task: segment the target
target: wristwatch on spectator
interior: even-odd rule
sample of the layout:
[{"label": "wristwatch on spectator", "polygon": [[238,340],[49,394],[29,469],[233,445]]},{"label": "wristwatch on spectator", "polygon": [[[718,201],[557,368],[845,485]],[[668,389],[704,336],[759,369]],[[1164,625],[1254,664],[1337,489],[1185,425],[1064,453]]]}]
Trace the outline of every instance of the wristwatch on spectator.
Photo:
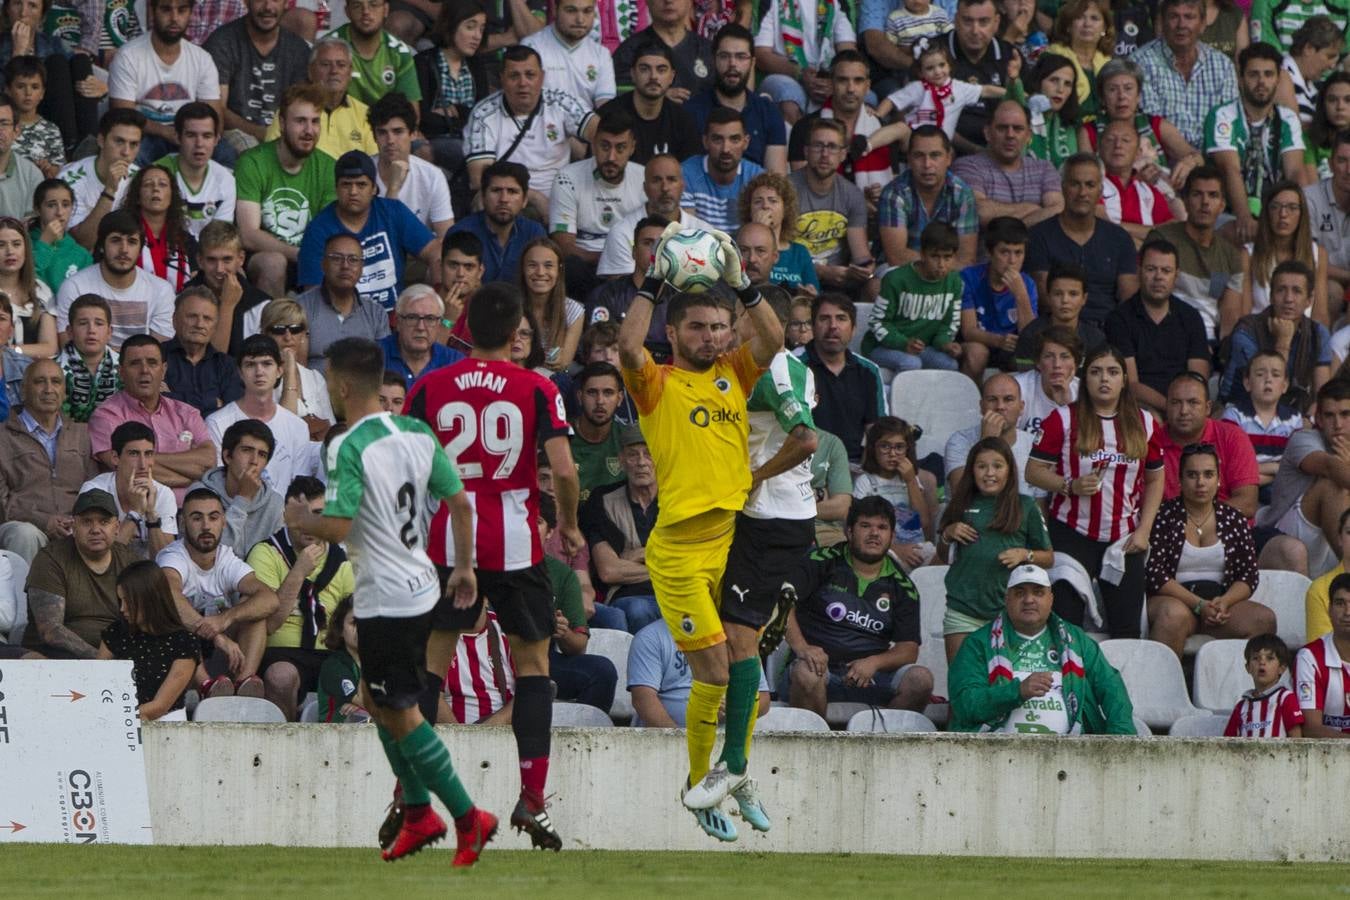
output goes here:
[{"label": "wristwatch on spectator", "polygon": [[147,530],[157,530],[162,528],[162,518],[157,518],[153,520],[144,520],[144,525]]}]

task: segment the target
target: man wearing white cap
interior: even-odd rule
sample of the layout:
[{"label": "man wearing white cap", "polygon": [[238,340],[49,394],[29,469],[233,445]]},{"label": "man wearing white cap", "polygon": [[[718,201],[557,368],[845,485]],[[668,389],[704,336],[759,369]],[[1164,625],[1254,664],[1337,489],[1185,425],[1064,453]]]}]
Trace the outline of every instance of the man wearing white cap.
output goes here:
[{"label": "man wearing white cap", "polygon": [[1132,703],[1120,676],[1085,632],[1052,613],[1051,579],[1043,568],[1029,564],[1016,567],[1009,576],[1004,611],[989,624],[969,635],[953,661],[949,674],[951,701],[950,731],[1056,734],[1085,733],[1108,734],[1135,734]]}]

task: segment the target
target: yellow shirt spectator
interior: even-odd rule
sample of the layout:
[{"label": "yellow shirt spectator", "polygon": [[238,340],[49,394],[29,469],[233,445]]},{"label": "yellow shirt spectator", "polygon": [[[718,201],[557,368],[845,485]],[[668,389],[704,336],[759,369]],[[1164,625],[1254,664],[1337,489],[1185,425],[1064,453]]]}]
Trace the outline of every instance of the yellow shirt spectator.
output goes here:
[{"label": "yellow shirt spectator", "polygon": [[[339,106],[331,111],[323,111],[321,118],[321,129],[316,149],[336,159],[349,150],[359,150],[372,155],[379,152],[367,119],[368,106],[348,94]],[[280,116],[274,118],[266,133],[266,141],[276,140],[280,135]]]},{"label": "yellow shirt spectator", "polygon": [[1317,640],[1332,630],[1329,614],[1329,591],[1331,582],[1338,576],[1346,572],[1343,562],[1330,571],[1313,581],[1305,596],[1306,639],[1310,642]]},{"label": "yellow shirt spectator", "polygon": [[[329,617],[343,598],[350,596],[354,591],[354,573],[350,560],[344,560],[318,595],[318,602],[323,610],[321,625],[313,614],[307,615],[298,601],[291,605],[291,612],[277,630],[268,636],[267,647],[323,649],[323,630]],[[283,557],[280,551],[269,542],[259,542],[249,553],[247,561],[260,581],[278,593],[290,570],[290,566]],[[305,578],[311,587],[325,570],[329,552],[325,551],[318,560],[314,570]],[[282,599],[283,608],[288,602]]]}]

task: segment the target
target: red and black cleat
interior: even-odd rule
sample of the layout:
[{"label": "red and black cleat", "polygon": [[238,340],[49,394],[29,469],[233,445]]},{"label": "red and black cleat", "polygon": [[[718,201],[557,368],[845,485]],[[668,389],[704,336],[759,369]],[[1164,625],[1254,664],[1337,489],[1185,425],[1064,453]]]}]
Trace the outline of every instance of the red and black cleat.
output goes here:
[{"label": "red and black cleat", "polygon": [[381,852],[382,859],[386,861],[394,861],[413,854],[441,840],[447,834],[447,827],[438,815],[427,805],[407,807],[402,826],[391,847]]},{"label": "red and black cleat", "polygon": [[469,828],[462,830],[457,827],[457,851],[452,864],[455,868],[472,866],[478,859],[487,844],[495,837],[498,826],[498,819],[492,814],[475,807],[471,813],[473,821]]}]

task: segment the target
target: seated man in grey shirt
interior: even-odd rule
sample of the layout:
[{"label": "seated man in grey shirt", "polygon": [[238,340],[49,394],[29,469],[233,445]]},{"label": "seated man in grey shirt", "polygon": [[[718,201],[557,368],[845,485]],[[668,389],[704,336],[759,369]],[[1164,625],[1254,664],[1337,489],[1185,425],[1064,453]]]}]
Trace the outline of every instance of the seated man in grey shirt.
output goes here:
[{"label": "seated man in grey shirt", "polygon": [[949,490],[954,490],[966,465],[970,449],[980,440],[986,437],[1000,437],[1011,448],[1017,467],[1017,476],[1022,486],[1021,492],[1034,497],[1044,496],[1045,492],[1026,483],[1024,475],[1026,463],[1034,443],[1031,433],[1017,429],[1016,424],[1024,409],[1024,403],[1018,381],[1008,374],[1000,373],[991,377],[982,385],[980,406],[981,424],[952,433],[945,447],[944,464]]},{"label": "seated man in grey shirt", "polygon": [[1273,483],[1271,505],[1258,513],[1257,525],[1273,526],[1284,534],[1294,537],[1307,546],[1308,576],[1315,579],[1334,568],[1340,560],[1332,548],[1339,547],[1339,524],[1341,515],[1347,508],[1346,491],[1350,489],[1350,382],[1333,378],[1319,390],[1315,409],[1316,427],[1306,427],[1290,436]]}]

